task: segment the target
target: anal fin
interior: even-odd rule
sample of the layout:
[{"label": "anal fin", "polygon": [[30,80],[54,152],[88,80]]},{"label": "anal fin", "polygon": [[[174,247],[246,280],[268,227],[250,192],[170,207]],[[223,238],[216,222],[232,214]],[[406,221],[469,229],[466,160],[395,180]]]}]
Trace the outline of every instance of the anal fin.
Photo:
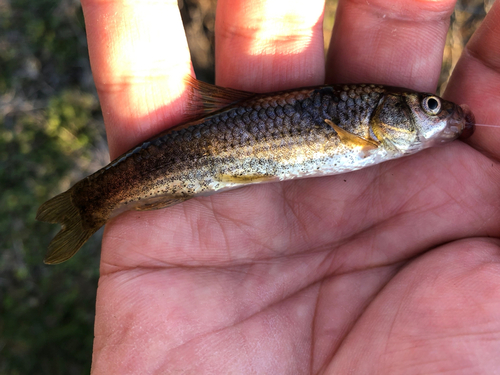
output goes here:
[{"label": "anal fin", "polygon": [[258,174],[236,175],[222,174],[218,177],[218,181],[228,183],[245,184],[263,182],[269,182],[277,179],[277,176]]},{"label": "anal fin", "polygon": [[190,198],[189,197],[183,198],[172,198],[160,197],[156,197],[145,200],[140,201],[133,209],[137,211],[146,211],[162,209],[168,207],[181,203]]}]

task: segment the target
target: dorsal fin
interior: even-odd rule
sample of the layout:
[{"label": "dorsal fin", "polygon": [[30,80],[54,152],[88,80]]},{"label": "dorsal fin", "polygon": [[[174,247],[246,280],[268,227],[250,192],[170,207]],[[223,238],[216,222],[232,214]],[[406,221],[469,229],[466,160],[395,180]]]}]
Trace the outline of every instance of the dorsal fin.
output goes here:
[{"label": "dorsal fin", "polygon": [[247,99],[256,95],[255,93],[216,86],[196,79],[193,76],[189,75],[185,77],[186,83],[190,86],[192,90],[187,109],[187,114],[189,118],[195,118],[212,113],[242,100]]}]

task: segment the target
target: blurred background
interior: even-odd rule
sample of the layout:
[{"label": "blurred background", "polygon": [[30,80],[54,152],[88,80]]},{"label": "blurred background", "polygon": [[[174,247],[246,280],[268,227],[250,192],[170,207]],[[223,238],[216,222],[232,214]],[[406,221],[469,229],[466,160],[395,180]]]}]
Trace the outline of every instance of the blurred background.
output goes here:
[{"label": "blurred background", "polygon": [[[0,374],[88,374],[90,369],[101,234],[94,236],[72,260],[57,266],[46,266],[42,262],[48,244],[59,227],[35,221],[35,213],[40,204],[109,162],[103,122],[89,64],[84,21],[79,0],[0,0]],[[216,0],[178,0],[198,78],[214,83],[214,23]],[[461,0],[452,16],[445,50],[439,92],[443,90],[464,46],[491,6],[494,0]],[[325,22],[325,48],[327,48],[335,18],[336,0],[327,0]]]}]

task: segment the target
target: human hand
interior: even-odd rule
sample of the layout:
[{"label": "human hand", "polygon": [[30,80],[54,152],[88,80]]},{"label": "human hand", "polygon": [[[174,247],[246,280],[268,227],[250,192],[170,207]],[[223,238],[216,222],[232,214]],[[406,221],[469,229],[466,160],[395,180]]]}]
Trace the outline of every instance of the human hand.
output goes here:
[{"label": "human hand", "polygon": [[[127,212],[106,225],[101,258],[101,277],[98,290],[93,365],[93,374],[162,373],[227,374],[406,373],[489,373],[500,367],[500,209],[499,131],[479,128],[467,144],[459,141],[412,156],[344,175],[254,186],[197,199],[163,210],[147,212]],[[181,122],[186,98],[183,77],[192,71],[176,1],[154,2],[95,1],[83,0],[90,56],[105,119],[112,158],[163,129]],[[341,0],[326,69],[327,83],[371,82],[401,86],[423,91],[433,91],[437,85],[443,46],[454,1],[373,0],[369,3]],[[325,79],[322,32],[322,1],[268,1],[218,0],[216,70],[218,85],[259,92],[322,84]],[[460,104],[467,103],[481,123],[497,123],[500,116],[500,1],[495,4],[455,70],[445,97]]]}]

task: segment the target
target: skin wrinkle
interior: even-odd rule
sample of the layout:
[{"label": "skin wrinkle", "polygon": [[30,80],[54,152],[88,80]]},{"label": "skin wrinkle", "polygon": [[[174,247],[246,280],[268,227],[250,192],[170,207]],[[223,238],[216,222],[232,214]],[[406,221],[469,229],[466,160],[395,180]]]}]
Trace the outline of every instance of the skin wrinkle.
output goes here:
[{"label": "skin wrinkle", "polygon": [[[321,279],[314,283],[307,285],[302,288],[297,290],[291,294],[286,295],[282,300],[278,300],[272,303],[265,306],[261,309],[255,312],[241,320],[237,321],[230,326],[226,326],[203,334],[193,338],[169,350],[169,352],[184,346],[197,339],[200,338],[200,339],[211,334],[223,331],[229,327],[234,327],[243,324],[247,321],[251,319],[256,315],[263,311],[267,310],[280,303],[294,297],[295,295],[299,294],[304,290],[311,287],[317,283],[325,279],[323,276]],[[338,274],[334,276],[330,275],[325,278],[328,278],[337,276],[341,276],[346,273]],[[358,270],[352,272],[363,272],[368,269]],[[154,270],[150,272],[157,272],[160,270]],[[221,272],[218,268],[215,272]],[[190,267],[181,267],[184,268],[192,268]],[[359,316],[363,316],[360,313]]]},{"label": "skin wrinkle", "polygon": [[[448,202],[443,203],[442,207],[443,206],[448,206],[449,204],[449,202],[455,202],[456,204],[456,206],[461,206],[466,205],[463,199],[461,199],[454,194],[450,193],[447,189],[440,189],[442,193],[443,193],[448,196],[449,200]],[[470,214],[470,211],[463,208],[463,212],[467,214]]]},{"label": "skin wrinkle", "polygon": [[[236,328],[244,324],[255,317],[257,315],[264,311],[274,309],[275,305],[282,303],[284,301],[294,298],[305,290],[314,286],[314,284],[310,284],[312,285],[307,285],[291,294],[286,295],[283,299],[272,303],[265,306],[261,309],[259,309],[244,317],[239,320],[235,320],[229,325],[211,330],[198,335],[181,343],[180,344],[169,349],[168,352],[170,352],[188,345],[189,344],[194,341],[202,341],[203,337],[208,337],[214,334],[223,332],[229,328]],[[244,311],[248,311],[247,309]]]},{"label": "skin wrinkle", "polygon": [[[337,274],[333,275],[331,274],[318,276],[318,279],[310,284],[300,288],[291,293],[286,293],[281,295],[285,300],[291,298],[300,293],[304,290],[315,284],[322,282],[322,280],[327,279],[333,277],[337,277],[352,273],[364,272],[371,269],[364,269],[360,270],[358,269]],[[218,267],[210,267],[213,268],[212,273],[217,274],[223,272],[228,271],[227,269],[223,270]],[[229,270],[232,270],[242,275],[247,275],[247,272],[242,272],[236,271],[235,267],[231,267]],[[280,303],[279,299],[278,301],[274,302],[262,308],[265,309],[274,305]],[[179,268],[188,269],[192,269],[196,270],[203,267],[184,267]],[[244,267],[253,266],[253,262],[247,265],[244,265]],[[154,270],[151,272],[157,272],[161,270]],[[328,271],[327,271],[321,273],[330,273]],[[252,313],[252,316],[258,313]],[[238,324],[242,322],[243,321],[238,321]],[[243,319],[248,321],[248,318]]]},{"label": "skin wrinkle", "polygon": [[[376,234],[367,239],[367,243],[365,247],[365,250],[363,254],[363,258],[368,260],[373,257],[377,255],[377,251],[382,254],[386,256],[384,257],[388,260],[389,258],[386,253],[387,251],[387,247],[383,248],[380,248],[375,245],[377,245],[376,240],[377,236]],[[376,228],[374,228],[374,232],[378,232]]]},{"label": "skin wrinkle", "polygon": [[[240,224],[244,224],[244,222],[235,221],[234,219],[221,213],[220,210],[214,210],[214,216],[215,216],[220,228],[223,228],[222,224],[220,224],[220,220],[217,216],[217,215],[221,216],[225,218],[227,222],[233,222],[239,225],[238,226],[238,227],[242,233],[245,233],[245,237],[248,238],[257,245],[259,246],[257,247],[268,248],[266,249],[271,250],[273,249],[264,242],[260,242],[260,241],[264,241],[266,239],[259,240],[255,239],[253,235],[249,234]],[[251,226],[247,226],[250,230],[254,228]],[[228,248],[228,241],[226,238],[226,244]]]},{"label": "skin wrinkle", "polygon": [[[265,248],[269,250],[273,250],[270,246],[266,245],[262,242],[247,232],[246,228],[253,229],[251,226],[246,225],[243,221],[231,219],[227,217],[221,212],[217,210],[214,210],[214,217],[216,217],[216,222],[220,223],[219,217],[223,217],[232,223],[238,228],[240,232],[244,234],[246,239],[252,243],[254,243],[258,247]],[[223,230],[227,250],[228,254],[228,258],[232,258],[231,255],[231,248],[229,245],[230,241],[229,241],[227,236]]]},{"label": "skin wrinkle", "polygon": [[[396,266],[392,271],[390,275],[388,275],[383,283],[379,287],[371,296],[365,300],[361,309],[360,308],[355,319],[351,321],[349,327],[346,327],[346,333],[338,342],[335,349],[332,353],[331,359],[325,361],[325,367],[328,368],[333,361],[336,354],[339,353],[346,344],[353,331],[365,314],[366,312],[379,295],[385,290],[390,282],[401,270],[405,266],[406,262],[399,262],[399,264],[395,264]],[[370,268],[363,271],[368,271],[374,268]]]},{"label": "skin wrinkle", "polygon": [[[400,203],[402,204],[398,206],[393,210],[394,214],[398,213],[398,215],[402,215],[416,213],[424,213],[435,207],[429,207],[430,203],[425,204],[425,200],[420,199],[416,199],[421,195],[425,196],[427,191],[433,190],[434,185],[431,186],[425,186],[421,189],[417,189],[408,196],[409,197]],[[415,201],[424,202],[424,204],[420,206],[416,211],[415,206]]]},{"label": "skin wrinkle", "polygon": [[247,354],[246,358],[248,358],[246,367],[250,369],[251,369],[251,373],[255,373],[254,367],[251,361],[249,359],[253,357],[250,355],[249,348],[249,343],[245,335],[242,333],[241,328],[236,332],[238,333],[240,338],[244,344],[243,343],[243,348],[246,354]]},{"label": "skin wrinkle", "polygon": [[[336,198],[336,195],[319,195],[321,196],[314,195],[314,191],[311,195],[308,191],[309,196],[313,201],[320,200],[326,204],[324,205],[330,205],[327,203],[334,203],[337,210],[336,212],[341,212],[338,219],[334,219],[336,215],[329,215],[328,218],[331,224],[329,226],[332,228],[340,228],[345,221],[346,223],[345,215],[347,215],[348,209],[344,206],[345,200],[340,200]],[[315,211],[313,213],[318,220],[316,221],[325,220],[325,218],[317,215]],[[290,190],[288,185],[283,185],[283,192]],[[300,180],[293,182],[294,186],[301,184]],[[287,198],[292,202],[294,202],[291,198]]]},{"label": "skin wrinkle", "polygon": [[[450,335],[449,334],[445,334],[440,336],[434,337],[439,339],[442,338],[449,338]],[[438,274],[435,275],[436,277],[441,275]],[[482,314],[478,314],[479,317]],[[460,334],[459,336],[461,336]],[[476,268],[477,270],[477,267]]]},{"label": "skin wrinkle", "polygon": [[381,223],[370,228],[364,235],[360,235],[354,238],[353,241],[359,240],[362,244],[363,251],[360,258],[365,261],[369,264],[374,262],[369,260],[376,254],[376,250],[378,250],[379,254],[378,258],[382,259],[378,261],[371,265],[372,268],[386,265],[391,263],[384,263],[385,261],[389,261],[390,257],[388,255],[393,249],[391,245],[391,247],[385,246],[376,246],[377,234],[383,234],[386,226],[389,226],[388,223]]},{"label": "skin wrinkle", "polygon": [[[456,374],[458,369],[459,370],[465,370],[471,367],[466,365],[461,364],[457,364],[456,367],[448,369],[441,369],[434,371],[430,372],[426,372],[426,374],[432,375],[433,374],[440,375],[448,373]],[[421,370],[422,365],[421,364],[411,363],[410,364],[403,366],[401,370],[408,371],[410,371],[414,369],[418,366],[419,366]],[[444,360],[442,359],[436,359],[434,360],[425,358],[425,364],[433,364],[435,363],[440,364],[444,362]],[[441,367],[443,366],[438,366]]]},{"label": "skin wrinkle", "polygon": [[[293,198],[296,194],[297,196],[296,191],[299,191],[301,187],[301,180],[297,180],[295,181],[287,182],[280,184],[282,193],[281,195],[284,199],[286,194],[290,202],[294,203],[297,199]],[[344,204],[344,200],[336,198],[336,194],[323,195],[325,194],[315,194],[314,190],[310,189],[308,191],[308,197],[312,200],[320,200],[326,203],[324,204],[330,203],[334,203],[339,206]],[[342,213],[344,210],[342,206]],[[322,179],[319,176],[318,179]],[[331,220],[331,218],[328,219]]]},{"label": "skin wrinkle", "polygon": [[[285,217],[287,221],[291,221],[295,224],[290,225],[293,229],[299,227],[304,233],[302,240],[305,242],[309,242],[311,238],[307,231],[307,227],[304,222],[300,218],[300,214],[296,213],[295,210],[296,204],[291,203],[287,196],[285,191],[283,191],[283,206],[282,204],[283,217]],[[296,232],[293,230],[289,232]],[[290,215],[292,216],[290,219]]]},{"label": "skin wrinkle", "polygon": [[[442,192],[446,195],[450,197],[452,201],[455,201],[462,208],[464,201],[463,195],[455,196],[451,194],[448,190],[448,186],[444,187],[439,186],[439,176],[435,176],[431,179],[426,179],[426,183],[422,185],[422,189],[418,189],[415,193],[416,194],[410,198],[416,197],[419,193],[425,195],[425,190],[433,191],[433,189],[437,189]],[[424,210],[430,210],[437,207],[430,206],[429,204],[425,204],[425,199],[418,199],[418,202],[422,202],[419,206],[418,210],[413,209],[414,212],[420,213]],[[454,174],[452,169],[448,168],[448,166],[445,162],[441,162],[442,167],[448,170],[449,174],[456,180],[457,187],[460,183],[460,179]],[[411,203],[412,199],[408,199],[405,203],[405,205]],[[440,207],[446,206],[450,202],[444,202]],[[438,159],[438,163],[440,162]]]},{"label": "skin wrinkle", "polygon": [[402,309],[402,305],[406,302],[404,298],[402,298],[399,302],[391,319],[391,321],[387,334],[386,344],[384,349],[383,354],[387,354],[390,353],[389,348],[390,339],[393,335],[395,325],[398,318],[400,314]]},{"label": "skin wrinkle", "polygon": [[[351,247],[357,241],[361,241],[365,238],[371,237],[373,232],[379,232],[383,233],[383,228],[387,226],[391,226],[393,222],[400,222],[399,216],[403,216],[405,215],[398,215],[398,216],[394,216],[387,220],[379,223],[373,224],[366,228],[361,231],[342,241],[334,247],[332,247],[336,250],[330,253],[335,254],[342,252],[343,247],[347,246]],[[392,265],[399,262],[410,259],[414,257],[414,255],[406,255],[409,253],[413,253],[417,251],[423,244],[419,244],[412,247],[415,250],[408,250],[404,252],[404,258],[395,258],[392,262],[386,263],[365,264],[365,268],[373,268]],[[356,267],[348,271],[341,271],[344,272],[351,272],[357,270],[361,270]],[[341,262],[336,261],[337,265]]]},{"label": "skin wrinkle", "polygon": [[[364,192],[370,188],[367,186],[371,185],[372,182],[371,182],[365,186],[361,191],[363,191],[358,195],[363,196],[363,193]],[[342,217],[343,218],[344,217],[344,213],[346,213],[352,208],[344,208],[343,206],[341,218]],[[351,235],[347,235],[347,237],[337,239],[337,241],[341,241],[345,239],[346,238],[350,238]],[[342,223],[342,221],[338,219],[339,223]],[[352,229],[354,230],[358,230],[360,229],[354,228]],[[375,166],[376,169],[379,166]],[[322,199],[325,199],[323,196]],[[333,201],[336,201],[334,198]]]},{"label": "skin wrinkle", "polygon": [[[322,292],[324,285],[324,281],[323,279],[319,287],[315,307],[315,312],[313,322],[311,329],[313,333],[311,337],[312,342],[311,347],[311,362],[310,373],[313,374],[314,364],[314,356],[315,348],[314,335],[316,331],[316,322],[318,314],[318,306],[320,303]],[[329,361],[325,361],[325,363],[321,366],[316,373],[320,374],[324,372],[326,365]],[[327,357],[331,359],[334,355],[335,351],[334,348]],[[347,332],[347,328],[346,330],[343,332]]]},{"label": "skin wrinkle", "polygon": [[[217,224],[218,228],[217,232],[222,234],[225,245],[223,248],[227,250],[226,253],[227,259],[231,260],[228,262],[234,262],[234,259],[232,259],[230,248],[230,241],[226,233],[225,226],[222,222],[221,217],[226,222],[231,222],[230,218],[225,216],[215,209],[216,205],[213,204],[213,198],[211,197],[208,199],[202,199],[197,201],[203,206],[207,208],[211,207],[213,212],[212,218],[214,219]],[[194,233],[198,233],[198,238],[201,238],[200,232],[200,228],[204,227],[204,221],[199,218],[191,222],[192,232]],[[209,243],[204,245],[204,248],[210,248]],[[184,210],[186,213],[186,205],[184,205]],[[200,243],[202,241],[197,241]]]},{"label": "skin wrinkle", "polygon": [[[404,206],[411,206],[413,201],[423,202],[419,204],[419,211],[415,212],[422,212],[421,209],[427,210],[431,208],[427,208],[426,206],[422,206],[422,203],[425,204],[426,199],[422,199],[414,200],[420,194],[426,195],[424,190],[429,190],[434,187],[438,187],[437,184],[442,176],[435,176],[431,179],[429,178],[433,175],[428,174],[424,176],[425,181],[419,181],[419,185],[414,185],[415,192],[404,200],[401,205],[399,205],[392,209],[388,216],[390,216],[397,212],[402,213],[409,213],[413,210],[414,211],[416,209],[411,207],[404,211]],[[386,171],[381,173],[379,178],[382,178],[387,175],[391,173],[394,168],[394,167]],[[449,167],[443,160],[440,164],[447,169]],[[455,177],[454,173],[449,169],[447,170]],[[436,161],[440,162],[439,157]],[[412,206],[415,206],[414,202]]]},{"label": "skin wrinkle", "polygon": [[[273,256],[276,256],[277,254],[281,255],[280,251],[276,251],[271,245],[267,245],[265,241],[265,239],[257,239],[253,237],[255,236],[248,236],[246,232],[245,234],[247,235],[248,241],[252,243],[258,248],[261,250],[266,248],[269,252],[273,253]],[[242,232],[244,232],[243,229]]]},{"label": "skin wrinkle", "polygon": [[[120,271],[110,271],[106,272],[106,275],[122,271],[121,270],[128,271],[138,269],[161,269],[162,267],[188,269],[186,270],[195,269],[202,269],[209,268],[218,270],[223,269],[227,269],[229,266],[234,267],[239,267],[248,266],[254,264],[270,264],[280,262],[280,260],[296,256],[303,256],[299,253],[294,255],[275,255],[258,258],[239,258],[236,260],[231,259],[226,261],[220,261],[216,264],[207,265],[204,263],[200,265],[187,264],[178,262],[161,262],[162,266],[150,266],[142,265],[139,267],[136,266],[128,268],[124,266],[120,266]],[[315,254],[327,251],[327,249],[321,249],[325,246],[321,246],[319,250],[308,251],[308,254]],[[117,266],[111,265],[115,267]]]},{"label": "skin wrinkle", "polygon": [[495,235],[495,233],[489,233],[491,232],[487,229],[489,222],[490,224],[493,220],[496,221],[496,215],[497,217],[500,212],[500,209],[496,209],[496,211],[483,220],[482,225],[478,226],[482,233],[484,230],[484,232],[487,237],[494,237]]},{"label": "skin wrinkle", "polygon": [[315,346],[316,324],[318,317],[318,307],[320,299],[321,292],[324,284],[324,280],[321,280],[318,284],[316,296],[316,301],[315,303],[311,321],[311,329],[310,352],[309,356],[310,360],[309,365],[309,373],[312,374],[314,373],[315,357]]},{"label": "skin wrinkle", "polygon": [[[484,210],[476,208],[480,206],[477,201],[471,202],[469,203],[471,195],[466,200],[463,195],[456,196],[443,188],[441,191],[450,197],[450,199],[455,201],[459,207],[463,207],[464,213],[469,214],[469,216],[471,212],[474,213],[477,219],[476,222],[480,222],[484,224],[479,226],[479,229],[486,227],[486,223],[491,220],[494,216],[494,214],[490,214],[488,218],[483,217],[481,214]],[[443,168],[447,168],[450,174],[454,176],[459,185],[460,180],[449,166],[442,162]],[[500,212],[500,211],[497,207],[496,212]],[[473,199],[476,197],[472,195]]]},{"label": "skin wrinkle", "polygon": [[[300,222],[297,226],[294,222],[293,218],[298,219],[294,214],[292,218],[286,214],[286,206],[284,202],[280,208],[284,214],[282,217],[282,219],[287,222],[282,224],[282,229],[274,235],[281,235],[286,236],[288,241],[293,241],[293,237],[296,231],[292,229],[293,230],[288,230],[288,228],[297,228],[298,226],[302,227],[302,225]],[[286,189],[282,189],[280,184],[281,191],[279,192],[280,196],[284,201],[288,199],[284,195]],[[293,202],[292,205],[293,207]]]}]

